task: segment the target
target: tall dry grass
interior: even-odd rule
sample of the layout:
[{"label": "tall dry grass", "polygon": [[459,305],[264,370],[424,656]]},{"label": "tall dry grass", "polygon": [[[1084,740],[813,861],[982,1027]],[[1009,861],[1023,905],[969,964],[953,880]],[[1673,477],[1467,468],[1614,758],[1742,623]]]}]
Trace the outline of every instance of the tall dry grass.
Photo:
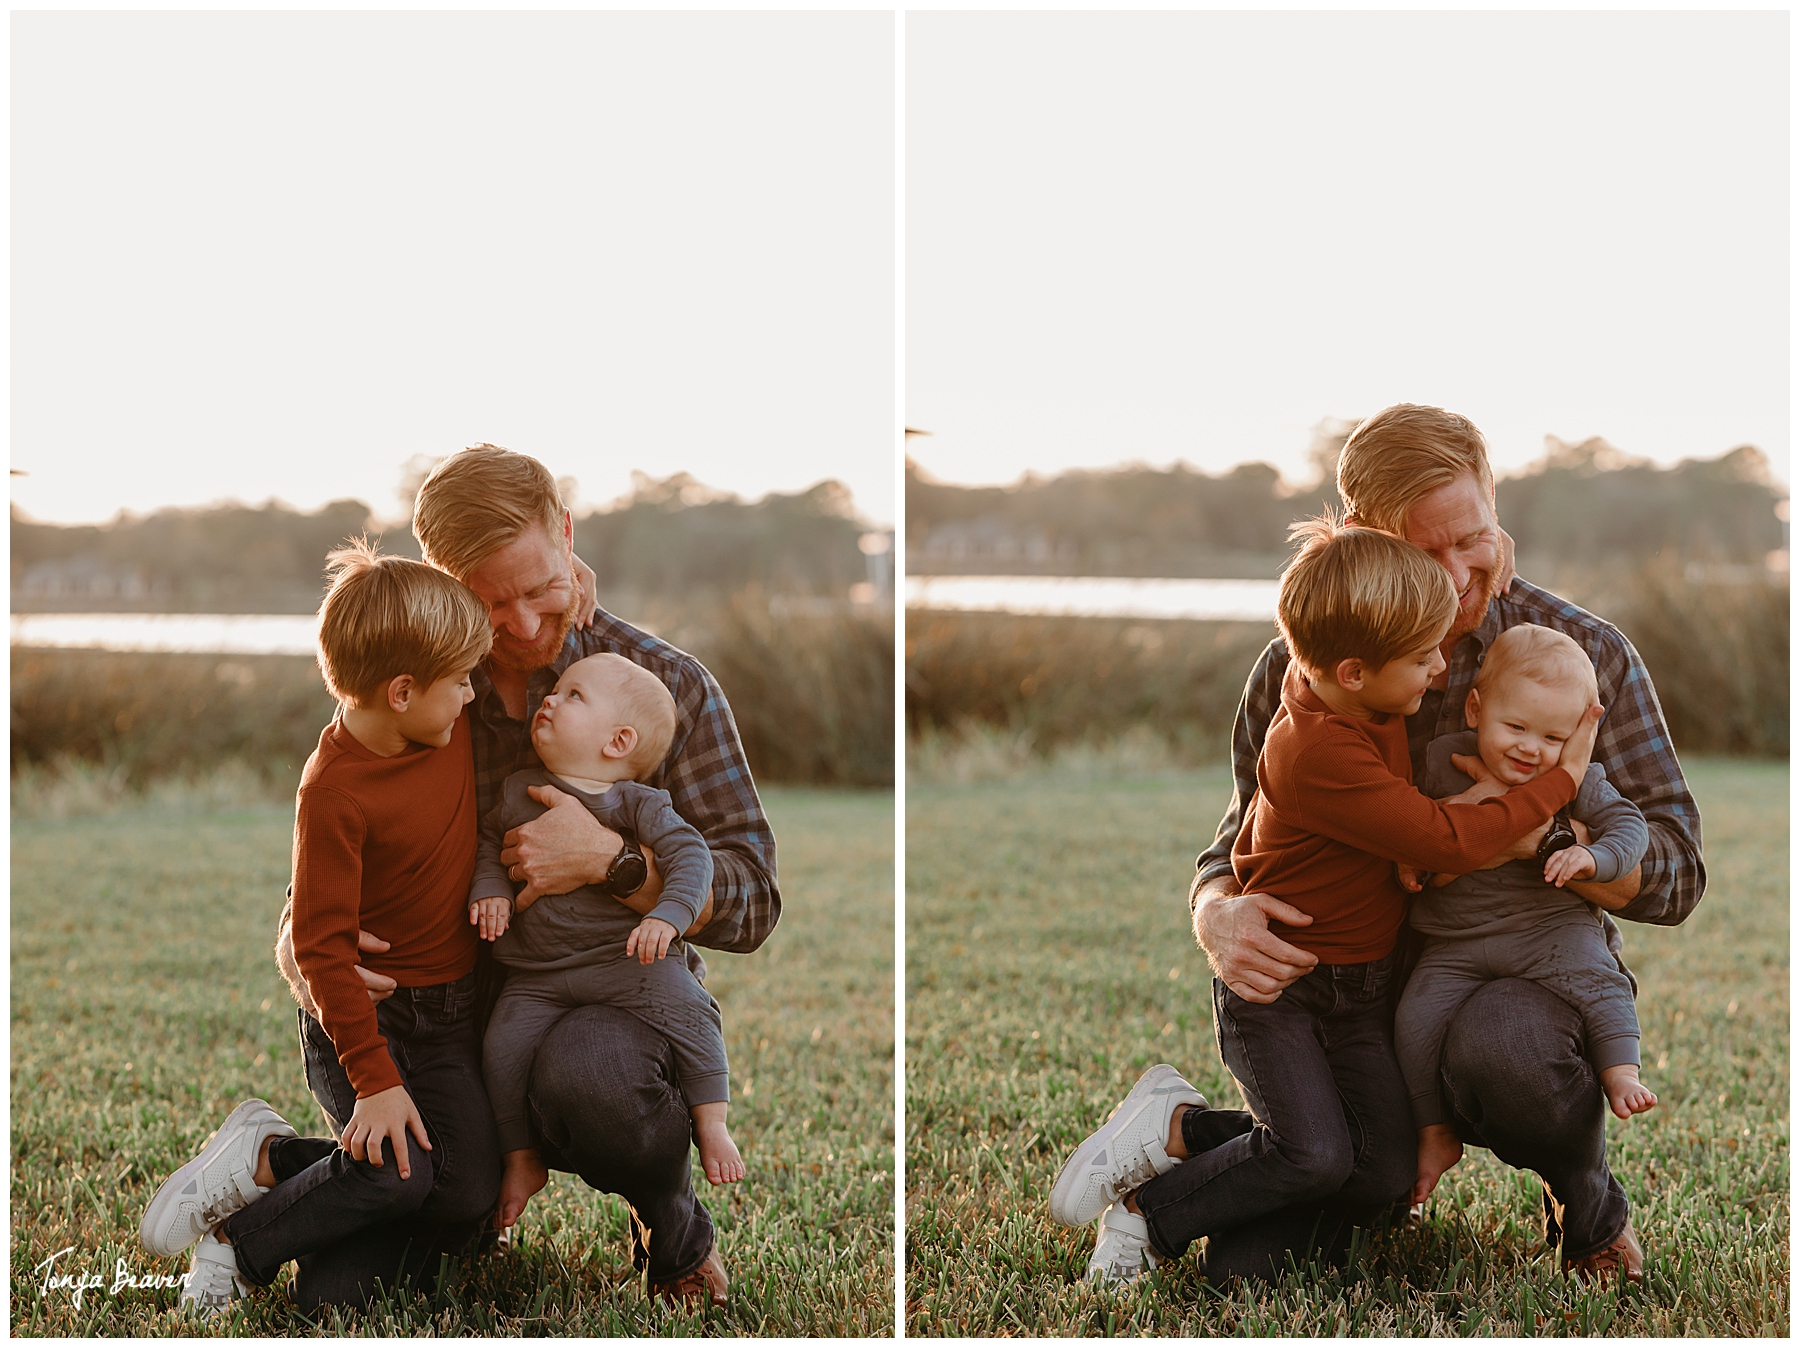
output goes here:
[{"label": "tall dry grass", "polygon": [[[301,769],[336,709],[310,657],[133,653],[14,647],[11,658],[12,763],[16,809],[49,817],[92,812],[151,791],[224,792],[243,799],[291,796]],[[699,614],[660,614],[657,633],[697,655],[716,674],[732,706],[753,772],[763,781],[830,786],[884,786],[893,782],[893,631],[885,612],[863,617],[845,606],[816,613],[772,614],[767,603],[746,598]]]},{"label": "tall dry grass", "polygon": [[[906,698],[909,770],[935,781],[980,780],[1020,771],[1028,761],[1127,761],[1155,768],[1190,767],[1223,759],[1245,678],[1275,628],[1268,624],[1050,617],[912,610],[906,615]],[[1679,752],[1786,758],[1788,730],[1788,586],[1692,581],[1677,562],[1660,561],[1632,572],[1569,577],[1558,591],[1614,622],[1637,647],[1650,672]]]}]

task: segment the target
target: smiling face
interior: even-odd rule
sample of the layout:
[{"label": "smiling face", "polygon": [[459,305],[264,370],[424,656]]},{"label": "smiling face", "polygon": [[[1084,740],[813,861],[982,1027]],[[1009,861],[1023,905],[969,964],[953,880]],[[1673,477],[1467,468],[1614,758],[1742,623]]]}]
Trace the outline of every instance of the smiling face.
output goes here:
[{"label": "smiling face", "polygon": [[1419,709],[1424,694],[1431,682],[1446,666],[1439,649],[1441,638],[1390,660],[1372,673],[1364,673],[1354,696],[1367,711],[1410,716]]},{"label": "smiling face", "polygon": [[1471,689],[1466,709],[1467,723],[1478,732],[1478,753],[1489,770],[1507,786],[1523,784],[1558,766],[1563,746],[1576,729],[1590,702],[1586,689],[1571,682],[1546,683],[1530,677],[1517,676],[1494,680],[1487,690]]},{"label": "smiling face", "polygon": [[563,536],[559,539],[538,528],[529,528],[515,540],[491,554],[462,580],[488,607],[495,640],[489,658],[498,667],[523,674],[553,663],[578,615],[579,591],[573,579],[568,518],[565,514]]},{"label": "smiling face", "polygon": [[405,710],[395,714],[395,727],[407,741],[439,748],[448,746],[460,711],[473,697],[471,668],[444,676],[422,690],[415,687],[410,690]]},{"label": "smiling face", "polygon": [[1449,574],[1458,597],[1458,612],[1446,639],[1457,639],[1479,627],[1491,601],[1498,592],[1501,569],[1500,536],[1491,501],[1471,472],[1420,497],[1407,513],[1404,537],[1428,553]]}]

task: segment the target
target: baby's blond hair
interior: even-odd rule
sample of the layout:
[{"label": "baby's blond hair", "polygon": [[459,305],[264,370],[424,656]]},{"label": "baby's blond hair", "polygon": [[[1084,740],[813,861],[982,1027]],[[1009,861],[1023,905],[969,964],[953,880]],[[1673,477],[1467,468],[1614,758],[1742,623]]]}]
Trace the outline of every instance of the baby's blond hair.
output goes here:
[{"label": "baby's blond hair", "polygon": [[1456,593],[1448,574],[1421,549],[1391,534],[1367,527],[1345,527],[1329,509],[1321,516],[1294,524],[1288,533],[1300,546],[1281,577],[1277,621],[1292,656],[1310,677],[1335,678],[1335,667],[1344,659],[1359,658],[1373,669],[1441,638],[1457,611]]},{"label": "baby's blond hair", "polygon": [[673,697],[664,683],[648,670],[617,654],[604,653],[585,658],[582,663],[592,663],[604,678],[609,690],[615,698],[620,720],[638,730],[638,742],[626,761],[634,780],[641,780],[655,772],[669,752],[676,725],[676,709]]},{"label": "baby's blond hair", "polygon": [[366,538],[358,538],[327,557],[332,583],[320,609],[318,662],[329,691],[341,702],[360,707],[377,698],[386,682],[407,673],[425,687],[450,674],[471,668],[487,656],[493,638],[486,606],[471,590],[443,572],[413,559],[380,555]]},{"label": "baby's blond hair", "polygon": [[1473,688],[1485,694],[1497,680],[1519,677],[1528,678],[1542,685],[1554,686],[1570,681],[1586,693],[1585,708],[1597,700],[1597,679],[1592,660],[1579,644],[1565,634],[1536,624],[1519,624],[1505,630],[1490,646],[1473,682]]}]

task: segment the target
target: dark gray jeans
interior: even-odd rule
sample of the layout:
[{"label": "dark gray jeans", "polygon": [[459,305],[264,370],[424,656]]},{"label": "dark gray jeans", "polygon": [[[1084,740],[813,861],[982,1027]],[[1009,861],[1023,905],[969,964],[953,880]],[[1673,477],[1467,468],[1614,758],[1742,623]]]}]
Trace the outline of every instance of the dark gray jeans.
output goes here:
[{"label": "dark gray jeans", "polygon": [[[270,1145],[269,1162],[278,1182],[268,1193],[223,1223],[244,1278],[267,1287],[288,1260],[299,1260],[292,1293],[303,1312],[324,1305],[365,1305],[378,1278],[387,1288],[425,1285],[436,1275],[442,1256],[470,1248],[491,1214],[498,1196],[500,1163],[493,1118],[482,1084],[476,1022],[476,975],[450,983],[398,990],[376,1007],[378,1026],[433,1145],[429,1153],[409,1138],[410,1179],[401,1179],[391,1143],[384,1143],[382,1166],[355,1160],[331,1138],[279,1139]],[[356,1095],[319,1021],[300,1011],[300,1035],[308,1085],[332,1129],[341,1134],[355,1107]]]},{"label": "dark gray jeans", "polygon": [[[1466,1144],[1487,1147],[1506,1164],[1535,1171],[1543,1181],[1547,1239],[1572,1261],[1600,1251],[1616,1240],[1630,1214],[1627,1198],[1605,1162],[1605,1101],[1583,1047],[1581,1016],[1562,999],[1527,980],[1500,980],[1487,984],[1464,1003],[1450,1024],[1440,1071],[1446,1117]],[[1209,1237],[1199,1266],[1211,1282],[1237,1276],[1264,1278],[1280,1275],[1292,1258],[1340,1266],[1348,1254],[1352,1225],[1364,1224],[1365,1214],[1338,1200],[1294,1204]],[[1183,1118],[1189,1151],[1214,1143],[1248,1118],[1237,1111],[1191,1111]]]},{"label": "dark gray jeans", "polygon": [[1372,1220],[1406,1194],[1416,1174],[1415,1132],[1406,1090],[1392,1050],[1390,996],[1397,961],[1392,957],[1350,965],[1320,965],[1294,983],[1272,1004],[1249,1003],[1214,980],[1215,1026],[1222,1058],[1241,1089],[1254,1126],[1210,1147],[1141,1187],[1135,1199],[1148,1224],[1151,1243],[1164,1257],[1179,1257],[1193,1240],[1232,1230],[1295,1205],[1334,1203]]}]

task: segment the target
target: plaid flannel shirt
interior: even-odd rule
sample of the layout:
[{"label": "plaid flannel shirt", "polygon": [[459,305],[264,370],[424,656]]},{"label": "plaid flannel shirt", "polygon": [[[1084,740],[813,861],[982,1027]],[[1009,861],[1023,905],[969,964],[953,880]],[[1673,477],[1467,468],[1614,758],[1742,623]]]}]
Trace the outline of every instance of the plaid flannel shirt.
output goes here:
[{"label": "plaid flannel shirt", "polygon": [[[1610,917],[1667,925],[1682,923],[1700,900],[1705,886],[1699,811],[1684,781],[1648,672],[1636,650],[1616,627],[1516,577],[1506,593],[1493,600],[1479,628],[1459,641],[1449,661],[1447,689],[1427,691],[1418,712],[1406,718],[1415,781],[1421,776],[1426,747],[1434,737],[1466,728],[1463,713],[1468,691],[1491,643],[1507,628],[1526,622],[1547,627],[1572,637],[1594,661],[1604,714],[1592,759],[1604,766],[1609,783],[1642,811],[1649,826],[1649,846],[1641,864],[1641,887],[1635,899],[1612,915],[1603,914],[1610,944],[1617,950],[1618,936]],[[1191,908],[1203,883],[1232,872],[1231,852],[1242,824],[1245,807],[1257,788],[1256,765],[1266,732],[1280,704],[1281,685],[1291,656],[1280,637],[1267,647],[1251,672],[1235,719],[1232,741],[1234,796],[1211,844],[1197,859],[1197,876],[1188,896]]]},{"label": "plaid flannel shirt", "polygon": [[483,666],[472,677],[475,696],[470,708],[479,816],[484,819],[499,802],[504,779],[515,771],[541,766],[527,730],[541,703],[568,665],[593,654],[616,653],[651,671],[671,690],[677,709],[676,732],[667,758],[645,784],[667,791],[678,814],[703,834],[714,860],[713,918],[689,943],[736,953],[754,952],[773,930],[781,914],[774,837],[753,783],[730,709],[716,680],[696,658],[598,608],[588,628],[573,628],[555,662],[528,675],[526,719],[512,720]]}]

